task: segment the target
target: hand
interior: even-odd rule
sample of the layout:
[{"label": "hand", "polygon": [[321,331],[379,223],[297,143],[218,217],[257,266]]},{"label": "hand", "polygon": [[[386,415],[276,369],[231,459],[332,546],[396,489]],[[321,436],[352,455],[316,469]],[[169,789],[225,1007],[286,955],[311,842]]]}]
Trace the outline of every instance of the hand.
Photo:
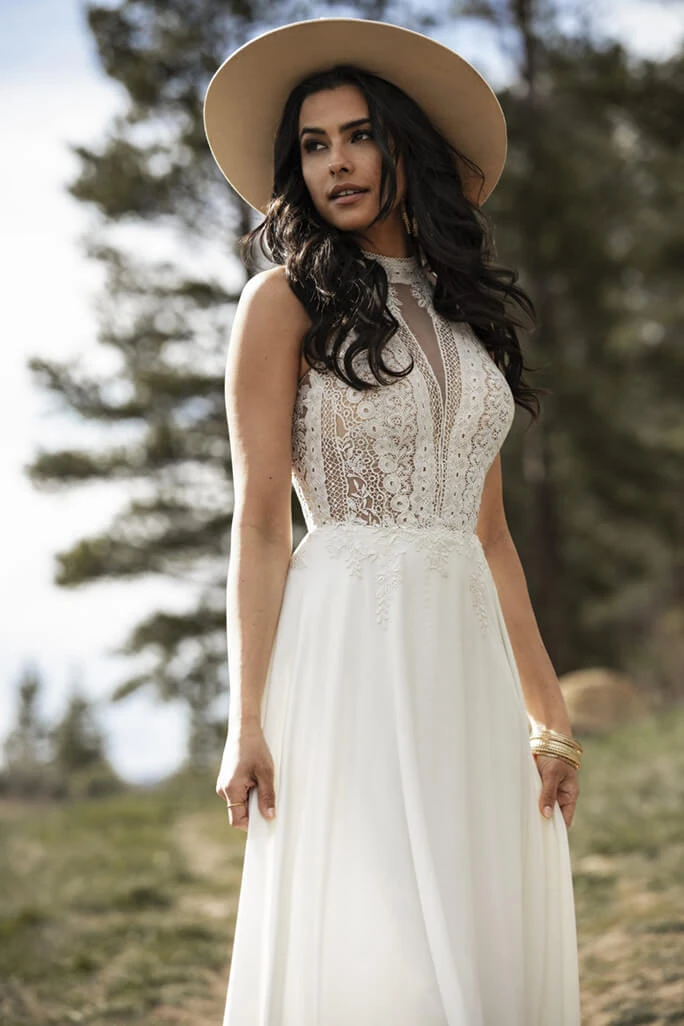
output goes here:
[{"label": "hand", "polygon": [[542,814],[545,807],[553,808],[557,799],[567,828],[571,825],[579,792],[578,771],[572,766],[559,758],[535,754],[534,758],[543,784],[540,798],[539,807]]},{"label": "hand", "polygon": [[228,803],[241,802],[245,804],[228,809],[230,825],[246,832],[248,828],[248,797],[252,786],[257,786],[260,812],[267,819],[272,819],[275,815],[274,763],[260,724],[240,726],[239,732],[233,734],[229,731],[216,784],[216,793]]}]

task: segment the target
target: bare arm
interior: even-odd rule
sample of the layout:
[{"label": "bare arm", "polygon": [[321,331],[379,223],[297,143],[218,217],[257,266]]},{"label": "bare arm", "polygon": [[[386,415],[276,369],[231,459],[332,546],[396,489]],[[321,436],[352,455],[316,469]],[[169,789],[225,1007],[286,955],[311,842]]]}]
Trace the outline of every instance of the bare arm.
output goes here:
[{"label": "bare arm", "polygon": [[226,408],[231,448],[234,500],[227,588],[227,633],[231,699],[229,718],[231,729],[239,731],[247,722],[260,724],[262,695],[281,605],[292,544],[291,499],[291,429],[300,360],[301,339],[309,324],[304,309],[288,287],[282,267],[255,276],[244,289],[235,316],[228,353],[225,383]]},{"label": "bare arm", "polygon": [[[500,453],[487,473],[477,527],[477,531],[494,580],[521,681],[527,713],[535,731],[547,727],[572,736],[571,724],[558,679],[541,637],[531,602],[524,573],[505,518]],[[547,817],[553,817],[553,809],[557,800],[567,828],[571,826],[579,793],[577,770],[562,760],[548,755],[535,755],[535,761],[542,783],[539,798],[539,810]]]},{"label": "bare arm", "polygon": [[478,520],[477,531],[494,580],[520,676],[528,715],[535,730],[546,727],[568,734],[572,733],[567,709],[553,665],[542,640],[529,594],[523,569],[506,521],[503,502],[501,459],[499,454],[488,471]]}]

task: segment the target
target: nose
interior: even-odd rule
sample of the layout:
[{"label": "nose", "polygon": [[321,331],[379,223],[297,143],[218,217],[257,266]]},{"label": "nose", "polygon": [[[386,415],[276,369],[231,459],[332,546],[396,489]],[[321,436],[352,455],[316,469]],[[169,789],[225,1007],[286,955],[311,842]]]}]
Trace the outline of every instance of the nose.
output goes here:
[{"label": "nose", "polygon": [[348,158],[338,153],[331,152],[329,162],[329,170],[331,175],[336,175],[342,171],[349,171],[350,167]]}]

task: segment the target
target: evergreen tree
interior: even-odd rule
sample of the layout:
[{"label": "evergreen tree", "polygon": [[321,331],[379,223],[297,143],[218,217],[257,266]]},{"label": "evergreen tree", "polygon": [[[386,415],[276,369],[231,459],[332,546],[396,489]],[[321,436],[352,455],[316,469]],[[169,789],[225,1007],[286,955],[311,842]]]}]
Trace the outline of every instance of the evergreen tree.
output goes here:
[{"label": "evergreen tree", "polygon": [[16,723],[7,736],[3,745],[4,765],[0,773],[0,793],[23,798],[37,798],[96,797],[120,788],[122,783],[108,761],[103,733],[97,722],[93,706],[75,683],[64,712],[56,723],[48,724],[41,716],[39,708],[43,683],[37,669],[27,665],[18,681],[18,705]]},{"label": "evergreen tree", "polygon": [[[123,654],[154,654],[153,667],[122,682],[114,695],[118,700],[142,687],[153,686],[162,699],[185,699],[192,714],[191,753],[201,763],[211,738],[224,733],[225,723],[212,732],[216,698],[228,688],[225,631],[225,583],[231,515],[230,460],[225,417],[223,381],[227,341],[233,310],[246,276],[254,271],[236,260],[236,238],[253,225],[253,213],[229,190],[207,147],[202,124],[202,102],[209,79],[226,55],[259,30],[313,15],[309,4],[234,0],[220,5],[210,0],[124,0],[114,6],[89,4],[86,15],[104,71],[125,89],[127,103],[100,150],[73,146],[82,166],[70,193],[96,212],[97,222],[87,239],[87,252],[106,269],[106,288],[101,302],[99,342],[116,356],[117,369],[112,379],[91,374],[76,364],[34,359],[29,363],[39,385],[57,395],[77,416],[109,427],[112,443],[106,449],[41,451],[28,469],[36,486],[67,489],[92,480],[124,479],[136,488],[136,495],[102,535],[85,538],[57,558],[56,582],[64,588],[122,576],[133,580],[150,573],[186,580],[196,606],[181,615],[160,610],[138,625],[118,651]],[[168,249],[182,250],[182,256],[145,263],[133,254],[142,228],[164,230]],[[207,252],[225,257],[223,278],[196,273],[192,265]],[[392,8],[382,0],[368,0],[350,6],[358,15],[380,19]],[[301,524],[301,514],[293,494],[293,515]],[[331,3],[318,9],[332,15],[338,5]],[[139,230],[126,247],[126,231]]]},{"label": "evergreen tree", "polygon": [[[682,696],[682,646],[674,644],[682,596],[676,597],[672,569],[682,551],[681,478],[681,350],[682,308],[673,254],[681,251],[681,190],[677,186],[681,155],[676,111],[681,109],[683,56],[667,62],[636,61],[620,45],[592,40],[590,21],[574,39],[560,35],[552,3],[505,1],[458,5],[462,14],[472,14],[497,26],[518,66],[518,81],[500,95],[509,126],[509,155],[504,179],[487,206],[496,224],[500,259],[518,268],[537,305],[539,325],[526,344],[530,363],[541,371],[534,380],[550,389],[540,422],[529,432],[519,418],[503,454],[510,521],[523,559],[545,641],[560,673],[597,662],[629,670],[662,697]],[[662,645],[648,642],[660,637],[658,606],[671,631],[664,661]]]},{"label": "evergreen tree", "polygon": [[92,705],[79,690],[73,689],[62,717],[50,730],[51,760],[54,769],[63,776],[68,777],[83,770],[106,764],[105,744],[103,734],[96,720]]},{"label": "evergreen tree", "polygon": [[46,785],[46,768],[48,760],[48,732],[39,710],[42,687],[42,679],[37,668],[27,664],[22,671],[18,681],[18,706],[16,724],[6,737],[3,745],[4,765],[0,779],[0,788],[7,793],[28,797],[44,792]]},{"label": "evergreen tree", "polygon": [[[523,559],[544,638],[559,673],[597,662],[629,670],[638,659],[652,686],[673,691],[681,675],[681,657],[670,644],[666,665],[656,665],[657,639],[675,637],[684,601],[684,570],[674,554],[684,532],[676,473],[683,445],[676,374],[681,375],[681,306],[675,268],[682,244],[678,176],[682,57],[661,65],[631,59],[620,46],[596,42],[586,29],[569,38],[560,31],[554,3],[501,0],[456,5],[457,16],[486,18],[517,65],[517,81],[500,94],[509,124],[510,149],[506,172],[486,208],[496,224],[499,259],[518,268],[540,311],[540,328],[524,341],[536,384],[550,388],[542,419],[531,431],[520,414],[503,454],[508,516]],[[251,213],[228,189],[205,144],[200,107],[208,80],[226,54],[258,30],[317,13],[335,14],[335,6],[201,0],[123,0],[115,6],[90,5],[87,15],[104,70],[124,88],[127,104],[100,151],[77,146],[82,169],[70,191],[98,214],[88,250],[108,271],[98,339],[118,360],[114,379],[98,378],[73,365],[31,360],[36,380],[81,417],[110,427],[112,443],[106,450],[39,452],[29,471],[36,485],[70,488],[90,480],[118,478],[132,483],[138,492],[103,535],[85,539],[58,557],[57,582],[65,588],[114,577],[138,578],[147,573],[179,577],[197,592],[195,607],[182,615],[159,611],[137,626],[119,651],[155,654],[153,667],[122,682],[117,698],[151,684],[162,698],[186,700],[193,714],[192,758],[201,762],[211,741],[214,703],[228,685],[225,644],[225,580],[231,496],[223,391],[226,344],[235,302],[247,273],[235,260],[235,239],[254,223]],[[161,230],[182,255],[143,265],[122,239],[141,228]],[[346,3],[342,11],[424,27],[428,22],[403,4]],[[199,274],[193,266],[206,251],[227,255],[225,276]],[[446,7],[433,5],[430,22],[436,24]],[[302,520],[293,495],[294,519]]]}]

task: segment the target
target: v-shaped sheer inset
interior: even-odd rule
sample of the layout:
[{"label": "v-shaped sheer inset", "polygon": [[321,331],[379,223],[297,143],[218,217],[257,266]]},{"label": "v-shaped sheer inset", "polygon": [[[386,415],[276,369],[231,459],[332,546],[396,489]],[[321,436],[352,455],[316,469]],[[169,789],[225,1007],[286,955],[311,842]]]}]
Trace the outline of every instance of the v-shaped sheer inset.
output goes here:
[{"label": "v-shaped sheer inset", "polygon": [[446,375],[444,362],[434,324],[425,304],[421,302],[409,283],[398,283],[393,286],[395,300],[400,310],[403,319],[414,341],[420,348],[431,371],[440,394],[442,408],[446,408]]}]

